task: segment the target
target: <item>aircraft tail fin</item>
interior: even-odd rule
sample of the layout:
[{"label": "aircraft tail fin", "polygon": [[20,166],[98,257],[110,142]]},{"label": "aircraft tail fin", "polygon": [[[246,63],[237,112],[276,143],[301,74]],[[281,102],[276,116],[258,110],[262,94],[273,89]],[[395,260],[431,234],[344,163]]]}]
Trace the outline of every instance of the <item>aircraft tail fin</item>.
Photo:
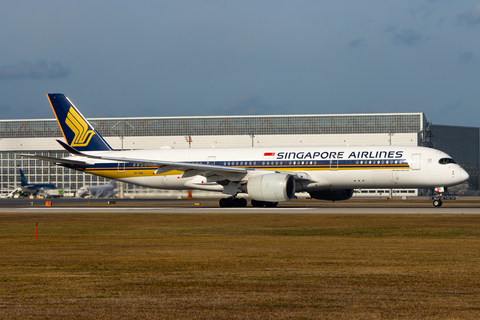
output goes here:
[{"label": "aircraft tail fin", "polygon": [[47,94],[49,101],[67,144],[79,151],[109,151],[113,150],[104,139],[85,118],[65,95],[56,93],[58,94]]},{"label": "aircraft tail fin", "polygon": [[28,184],[27,180],[24,174],[22,169],[19,169],[21,180],[21,186],[24,186]]}]

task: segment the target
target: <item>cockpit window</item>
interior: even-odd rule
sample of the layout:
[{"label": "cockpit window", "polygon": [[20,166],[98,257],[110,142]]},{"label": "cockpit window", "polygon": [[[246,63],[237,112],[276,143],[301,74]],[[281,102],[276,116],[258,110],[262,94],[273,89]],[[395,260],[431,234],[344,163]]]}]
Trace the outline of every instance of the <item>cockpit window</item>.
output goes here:
[{"label": "cockpit window", "polygon": [[456,162],[451,158],[442,158],[439,160],[439,164],[448,164],[452,163],[455,164]]}]

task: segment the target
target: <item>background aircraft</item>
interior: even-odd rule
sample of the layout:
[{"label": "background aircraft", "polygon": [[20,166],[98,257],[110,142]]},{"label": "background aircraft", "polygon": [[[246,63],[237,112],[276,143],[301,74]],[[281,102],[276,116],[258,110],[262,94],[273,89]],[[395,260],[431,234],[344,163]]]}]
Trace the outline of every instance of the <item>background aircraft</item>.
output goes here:
[{"label": "background aircraft", "polygon": [[45,183],[28,183],[27,179],[26,178],[22,169],[19,169],[21,179],[21,183],[19,187],[18,187],[7,195],[7,198],[11,198],[16,194],[20,193],[21,192],[32,195],[37,195],[41,190],[50,189],[54,189],[57,187],[53,184]]},{"label": "background aircraft", "polygon": [[76,191],[76,197],[82,197],[82,198],[87,196],[94,198],[109,198],[113,196],[115,194],[116,182],[115,180],[111,180],[108,184],[92,186],[84,186],[82,187]]}]

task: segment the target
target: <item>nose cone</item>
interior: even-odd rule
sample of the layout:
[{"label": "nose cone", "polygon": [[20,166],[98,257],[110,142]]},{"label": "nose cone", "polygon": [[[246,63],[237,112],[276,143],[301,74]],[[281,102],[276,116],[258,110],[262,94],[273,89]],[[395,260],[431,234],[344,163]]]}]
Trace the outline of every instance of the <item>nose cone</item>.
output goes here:
[{"label": "nose cone", "polygon": [[461,183],[469,179],[469,174],[462,168],[460,168],[460,172],[459,177],[460,181],[458,182]]},{"label": "nose cone", "polygon": [[[463,168],[458,165],[455,165],[450,167],[446,167],[447,171],[444,173],[446,173],[443,177],[444,186],[448,187],[449,186],[454,186],[462,183],[468,180],[469,179],[469,175]],[[450,175],[448,174],[450,171]]]}]

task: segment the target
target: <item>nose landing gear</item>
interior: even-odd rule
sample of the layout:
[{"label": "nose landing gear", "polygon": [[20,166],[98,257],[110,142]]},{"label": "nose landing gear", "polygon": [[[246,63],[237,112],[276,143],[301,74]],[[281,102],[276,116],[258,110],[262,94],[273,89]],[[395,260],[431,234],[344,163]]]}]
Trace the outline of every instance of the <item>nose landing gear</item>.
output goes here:
[{"label": "nose landing gear", "polygon": [[439,188],[435,188],[435,194],[433,202],[433,206],[436,207],[441,207],[443,203],[441,199],[442,199],[443,193],[444,191],[445,193],[445,188],[441,187],[437,187]]},{"label": "nose landing gear", "polygon": [[441,199],[434,199],[433,202],[433,206],[436,207],[441,207],[443,203]]}]

